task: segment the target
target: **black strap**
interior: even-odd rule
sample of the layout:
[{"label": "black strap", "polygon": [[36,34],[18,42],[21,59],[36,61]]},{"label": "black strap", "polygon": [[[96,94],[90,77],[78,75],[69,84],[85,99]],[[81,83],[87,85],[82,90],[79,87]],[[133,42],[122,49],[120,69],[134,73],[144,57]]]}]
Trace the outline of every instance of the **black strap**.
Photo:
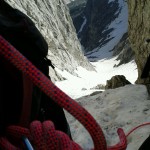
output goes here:
[{"label": "black strap", "polygon": [[150,68],[150,54],[149,56],[144,67],[143,71],[141,75],[141,78],[147,78],[149,74]]},{"label": "black strap", "polygon": [[144,142],[139,149],[140,150],[150,150],[150,135]]}]

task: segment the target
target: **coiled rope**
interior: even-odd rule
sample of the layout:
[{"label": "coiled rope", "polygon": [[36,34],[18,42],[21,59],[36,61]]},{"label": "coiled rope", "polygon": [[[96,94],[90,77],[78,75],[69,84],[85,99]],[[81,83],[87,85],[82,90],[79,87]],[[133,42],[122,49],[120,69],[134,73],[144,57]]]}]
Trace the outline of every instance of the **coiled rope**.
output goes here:
[{"label": "coiled rope", "polygon": [[[80,122],[87,130],[90,134],[93,140],[94,146],[94,150],[125,150],[127,146],[127,143],[126,136],[124,133],[123,129],[119,128],[118,130],[118,134],[120,139],[120,142],[114,146],[108,147],[107,147],[105,138],[103,132],[101,128],[92,116],[82,107],[76,102],[63,92],[57,87],[42,73],[30,62],[19,52],[9,43],[1,36],[0,37],[0,53],[4,58],[10,62],[17,68],[21,71],[38,87],[48,96],[54,100],[55,102],[66,110]],[[16,138],[19,138],[24,135],[28,137],[34,143],[35,147],[36,150],[47,150],[52,149],[59,150],[81,150],[82,148],[77,144],[69,139],[69,137],[65,134],[61,132],[54,129],[53,124],[49,121],[42,123],[36,121],[32,123],[31,122],[30,129],[23,128],[15,126],[12,126],[8,127],[7,131],[9,135],[16,136]],[[7,139],[3,137],[4,138],[0,138],[0,146],[4,150],[14,150],[19,149],[10,143]],[[54,144],[58,142],[60,144]]]}]

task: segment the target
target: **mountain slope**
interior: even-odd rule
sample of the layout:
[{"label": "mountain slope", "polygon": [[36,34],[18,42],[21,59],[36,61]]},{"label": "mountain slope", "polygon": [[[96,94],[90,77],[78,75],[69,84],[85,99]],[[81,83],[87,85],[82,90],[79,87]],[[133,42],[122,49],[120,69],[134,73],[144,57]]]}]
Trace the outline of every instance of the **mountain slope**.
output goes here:
[{"label": "mountain slope", "polygon": [[[100,0],[102,1],[96,0],[88,0],[85,8],[83,13],[81,14],[75,18],[73,17],[74,24],[76,28],[78,34],[79,40],[80,38],[81,43],[85,49],[86,52],[91,51],[95,48],[100,48],[107,44],[109,41],[113,41],[114,45],[118,44],[117,43],[123,35],[123,33],[127,32],[127,22],[128,16],[127,3],[123,0],[115,0],[111,1],[107,0]],[[117,35],[115,33],[114,35],[114,30],[118,30]],[[118,40],[112,40],[118,36]]]},{"label": "mountain slope", "polygon": [[[107,5],[107,7],[114,6],[117,4],[118,15],[117,18],[113,18],[112,20],[107,19],[111,22],[107,26],[103,28],[104,32],[111,29],[112,30],[111,32],[107,34],[111,40],[107,41],[104,45],[105,37],[101,37],[101,39],[99,39],[101,46],[100,45],[94,49],[90,51],[85,53],[85,54],[91,62],[91,63],[94,67],[96,71],[97,72],[90,72],[85,70],[81,67],[80,67],[75,71],[78,75],[78,77],[71,76],[70,74],[66,72],[58,71],[63,77],[67,79],[67,80],[56,84],[61,88],[68,94],[74,97],[79,97],[81,96],[80,91],[82,91],[83,95],[87,94],[86,90],[83,91],[82,89],[89,89],[100,84],[105,85],[107,80],[109,80],[112,76],[117,75],[123,75],[132,83],[134,83],[137,77],[137,67],[133,59],[131,62],[130,59],[127,62],[127,64],[123,64],[123,60],[118,59],[118,56],[127,59],[127,57],[123,56],[122,50],[119,51],[117,55],[115,54],[114,56],[114,52],[116,52],[116,50],[112,51],[114,48],[118,49],[116,45],[117,45],[120,40],[122,43],[122,38],[127,31],[128,25],[128,16],[127,3],[123,0],[115,0],[109,1],[107,0],[105,1],[101,0],[102,5],[103,3]],[[88,2],[96,2],[96,0],[92,1],[89,0]],[[116,68],[120,63],[122,64],[122,65]],[[71,90],[70,91],[67,87],[69,86]],[[114,15],[113,14],[110,10],[112,16]],[[129,53],[125,53],[126,56]],[[102,7],[101,5],[97,8]],[[88,3],[86,4],[90,7]],[[127,50],[127,52],[132,49]],[[85,27],[86,23],[84,22]],[[99,0],[98,2],[97,2],[99,5]],[[102,13],[104,14],[106,11]],[[80,27],[84,28],[84,26]],[[123,48],[124,50],[124,46],[122,46]],[[95,7],[97,7],[96,4]],[[94,12],[94,7],[93,10]],[[97,28],[99,27],[98,25]],[[71,80],[73,79],[74,81]]]},{"label": "mountain slope", "polygon": [[[104,133],[107,141],[107,145],[114,145],[119,142],[117,133],[117,129],[119,128],[123,128],[126,134],[132,129],[140,124],[144,123],[145,122],[149,122],[150,118],[150,110],[149,105],[150,107],[150,101],[148,98],[148,94],[145,86],[141,85],[127,85],[127,86],[115,89],[110,90],[106,90],[106,91],[102,93],[98,92],[94,94],[89,95],[76,100],[76,101],[90,112],[96,120],[101,126]],[[66,113],[70,124],[73,137],[74,140],[81,145],[84,149],[85,150],[90,150],[93,146],[92,140],[91,139],[89,135],[80,123],[75,119],[68,114]],[[128,145],[127,150],[138,150],[138,149],[144,140],[149,136],[150,132],[150,126],[146,126],[142,128],[141,128],[134,132],[127,138],[128,140]]]},{"label": "mountain slope", "polygon": [[[69,72],[73,74],[75,69],[78,67],[76,66],[82,66],[88,69],[92,69],[91,65],[88,61],[84,56],[81,49],[81,46],[76,35],[75,31],[68,9],[62,0],[42,0],[44,1],[38,0],[5,0],[8,2],[14,7],[19,9],[26,14],[32,19],[47,41],[49,46],[49,57],[56,68],[58,68],[62,70],[66,70],[65,69]],[[55,79],[59,79],[57,78],[56,78],[54,70],[51,69],[50,74],[51,77]]]}]

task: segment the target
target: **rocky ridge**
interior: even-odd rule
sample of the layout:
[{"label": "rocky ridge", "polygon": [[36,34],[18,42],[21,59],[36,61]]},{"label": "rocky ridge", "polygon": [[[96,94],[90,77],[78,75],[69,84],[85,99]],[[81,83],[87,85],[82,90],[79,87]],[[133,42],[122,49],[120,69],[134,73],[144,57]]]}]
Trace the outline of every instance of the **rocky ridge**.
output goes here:
[{"label": "rocky ridge", "polygon": [[[74,70],[79,66],[81,66],[87,69],[92,70],[93,68],[84,55],[83,55],[80,43],[76,35],[76,32],[71,19],[68,8],[64,2],[63,0],[48,0],[50,1],[44,0],[43,1],[37,0],[5,0],[9,3],[15,8],[19,9],[20,10],[29,16],[35,23],[37,27],[41,32],[46,40],[49,46],[49,57],[56,68],[63,70],[66,70],[71,73],[74,74]],[[50,75],[54,81],[59,79],[56,72],[52,69],[50,69]]]}]

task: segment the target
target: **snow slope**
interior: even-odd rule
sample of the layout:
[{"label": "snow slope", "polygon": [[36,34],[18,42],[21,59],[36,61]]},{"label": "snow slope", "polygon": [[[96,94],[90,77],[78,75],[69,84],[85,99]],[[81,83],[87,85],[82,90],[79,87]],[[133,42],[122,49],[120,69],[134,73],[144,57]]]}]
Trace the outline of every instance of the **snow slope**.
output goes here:
[{"label": "snow slope", "polygon": [[[116,57],[113,58],[104,60],[104,59],[97,62],[92,62],[92,64],[95,68],[96,72],[94,71],[88,71],[85,69],[81,67],[78,67],[78,69],[76,71],[77,76],[74,76],[70,74],[66,71],[63,71],[63,72],[57,69],[56,69],[63,77],[68,79],[60,82],[56,82],[56,85],[60,88],[71,97],[74,98],[78,98],[85,95],[89,94],[93,92],[93,90],[89,90],[92,88],[98,85],[99,84],[105,85],[106,84],[106,80],[110,79],[112,76],[117,75],[125,75],[126,78],[132,83],[134,83],[137,78],[137,71],[135,62],[133,61],[127,64],[122,65],[118,67],[114,68],[114,65],[118,63],[118,61],[116,61]],[[84,90],[85,89],[87,90]]]},{"label": "snow slope", "polygon": [[[118,141],[117,129],[119,128],[123,128],[125,133],[127,134],[131,129],[140,124],[150,121],[150,100],[148,100],[148,94],[146,89],[145,86],[141,85],[127,85],[127,86],[116,89],[110,90],[106,90],[105,92],[93,95],[83,97],[77,100],[77,102],[89,111],[101,126],[104,132],[107,141],[107,145],[113,145],[117,143]],[[93,146],[93,144],[91,139],[89,135],[80,123],[73,118],[73,117],[68,114],[67,113],[67,117],[69,121],[73,137],[74,140],[82,146],[85,150],[90,150]],[[128,146],[127,150],[137,150],[142,143],[148,136],[150,133],[150,126],[146,126],[146,127],[141,128],[132,133],[128,138]]]},{"label": "snow slope", "polygon": [[[123,128],[126,134],[133,128],[138,125],[142,123],[150,121],[150,100],[145,86],[141,85],[128,85],[124,87],[119,88],[105,91],[101,93],[101,89],[98,94],[92,92],[97,90],[90,90],[91,87],[100,83],[104,83],[107,78],[113,74],[124,74],[132,83],[136,79],[137,73],[136,66],[134,62],[129,63],[113,70],[113,65],[116,61],[113,62],[113,59],[110,60],[106,60],[102,62],[98,62],[94,63],[97,69],[97,72],[86,72],[83,68],[79,68],[78,73],[79,77],[73,76],[64,71],[62,74],[69,79],[68,80],[57,83],[59,87],[74,99],[82,96],[87,94],[87,96],[75,100],[81,105],[88,110],[101,126],[104,132],[108,145],[115,145],[118,141],[117,128]],[[69,122],[71,129],[72,135],[74,140],[82,146],[85,150],[89,150],[93,145],[91,138],[81,124],[70,115],[66,111],[67,118]],[[127,150],[137,150],[143,141],[147,138],[150,133],[150,127],[148,126],[134,132],[128,139],[128,146]],[[83,90],[84,87],[88,90]],[[91,93],[93,94],[89,95]]]},{"label": "snow slope", "polygon": [[[117,14],[119,11],[119,16],[111,22],[112,23],[108,26],[106,26],[104,31],[102,32],[109,31],[111,29],[113,29],[108,36],[108,39],[112,39],[111,40],[101,47],[96,48],[91,52],[86,53],[86,56],[92,61],[98,60],[106,58],[111,58],[113,52],[111,51],[114,47],[120,40],[124,34],[125,33],[127,32],[128,28],[128,11],[127,2],[126,2],[123,0],[118,0],[119,4],[119,8]],[[99,42],[100,43],[103,39],[100,39]],[[115,0],[111,0],[112,3]],[[105,41],[107,40],[106,38]]]},{"label": "snow slope", "polygon": [[[111,32],[110,37],[114,37],[111,41],[102,47],[94,49],[92,52],[87,53],[87,57],[91,60],[91,64],[94,66],[96,71],[89,71],[79,66],[75,72],[77,74],[73,76],[66,71],[61,71],[58,69],[56,69],[66,80],[60,82],[56,82],[56,85],[71,97],[88,110],[101,126],[104,132],[108,145],[115,145],[118,141],[118,136],[115,131],[120,127],[124,129],[125,133],[129,132],[129,130],[138,125],[144,122],[150,121],[150,102],[147,91],[145,86],[141,85],[134,85],[138,75],[137,71],[137,67],[134,61],[122,65],[118,67],[114,67],[114,65],[120,63],[116,59],[116,57],[112,57],[112,51],[113,47],[117,44],[125,32],[127,32],[127,18],[128,20],[127,11],[127,6],[124,0],[119,0],[120,4],[121,12],[118,18],[117,18],[109,25],[108,29],[112,28],[115,29]],[[90,149],[93,146],[91,138],[79,122],[66,112],[67,117],[71,128],[72,135],[74,140],[78,143],[86,150]],[[109,90],[104,91],[104,89],[94,90],[93,87],[100,84],[105,85],[107,80],[108,80],[115,75],[123,75],[133,84],[127,86],[115,89]],[[137,150],[143,141],[147,138],[150,133],[150,127],[148,126],[134,132],[128,139],[128,146],[127,150]],[[99,93],[92,93],[96,91]],[[114,0],[110,0],[110,2]]]},{"label": "snow slope", "polygon": [[[127,4],[128,3],[123,0],[118,0],[120,7],[120,12],[118,18],[116,18],[107,28],[106,26],[106,30],[113,29],[109,36],[109,38],[113,38],[107,44],[102,46],[101,48],[97,48],[93,50],[93,51],[86,54],[86,56],[90,59],[91,63],[95,68],[96,72],[88,71],[87,70],[82,68],[83,67],[78,67],[76,71],[77,76],[70,75],[69,73],[65,71],[61,71],[57,69],[56,69],[63,77],[67,79],[67,80],[61,82],[57,82],[56,85],[59,87],[73,98],[77,98],[87,94],[94,91],[89,91],[90,89],[99,84],[106,84],[106,80],[109,80],[112,76],[117,75],[125,75],[126,78],[132,83],[134,83],[137,78],[138,74],[137,73],[137,67],[134,61],[131,62],[127,64],[122,65],[117,68],[114,68],[114,65],[120,63],[115,59],[118,57],[112,57],[112,51],[111,51],[114,47],[120,40],[123,35],[127,32],[128,20],[128,13]],[[114,0],[109,1],[113,3]],[[82,24],[81,28],[82,30],[82,28],[84,24]],[[83,91],[82,89],[88,89]],[[86,23],[86,19],[85,17],[85,21]]]}]

